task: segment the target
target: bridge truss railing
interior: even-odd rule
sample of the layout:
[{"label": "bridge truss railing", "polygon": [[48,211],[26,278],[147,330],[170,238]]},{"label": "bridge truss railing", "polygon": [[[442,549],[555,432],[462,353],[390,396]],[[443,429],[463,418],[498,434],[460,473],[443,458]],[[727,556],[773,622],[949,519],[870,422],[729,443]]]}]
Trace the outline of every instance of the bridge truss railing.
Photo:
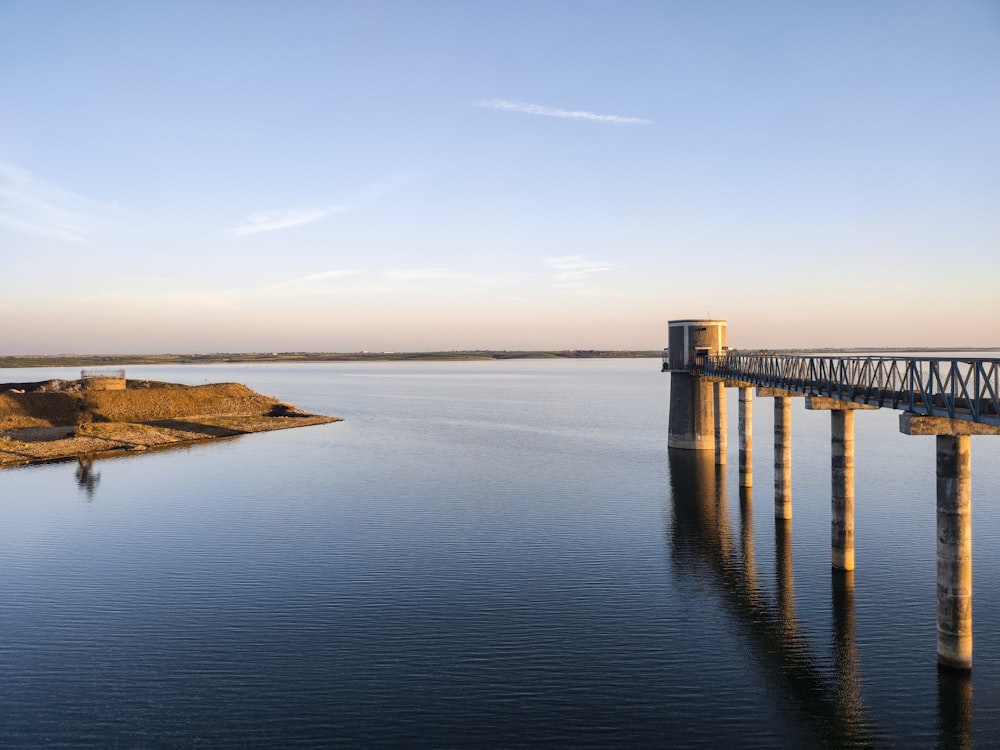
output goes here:
[{"label": "bridge truss railing", "polygon": [[874,356],[856,357],[788,355],[761,353],[731,352],[720,356],[705,357],[700,368],[703,375],[846,401],[904,410],[915,414],[942,417],[1000,426],[1000,359],[982,359],[906,358]]}]

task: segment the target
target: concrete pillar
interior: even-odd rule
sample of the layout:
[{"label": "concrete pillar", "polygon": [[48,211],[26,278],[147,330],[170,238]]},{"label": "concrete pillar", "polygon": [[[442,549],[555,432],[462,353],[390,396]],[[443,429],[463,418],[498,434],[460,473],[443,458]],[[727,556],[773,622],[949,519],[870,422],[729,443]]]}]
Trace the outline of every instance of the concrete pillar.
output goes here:
[{"label": "concrete pillar", "polygon": [[972,533],[971,510],[971,437],[967,435],[937,435],[936,440],[937,469],[937,661],[943,666],[966,670],[972,667]]},{"label": "concrete pillar", "polygon": [[786,396],[775,396],[774,401],[774,478],[775,500],[775,518],[788,520],[792,518],[791,469],[791,398]]},{"label": "concrete pillar", "polygon": [[723,466],[727,464],[727,452],[728,448],[727,433],[726,390],[724,382],[714,382],[714,418],[716,465]]},{"label": "concrete pillar", "polygon": [[739,414],[738,418],[739,440],[739,487],[751,488],[753,483],[752,466],[752,388],[740,386],[739,391]]},{"label": "concrete pillar", "polygon": [[960,420],[918,415],[905,412],[900,415],[900,432],[910,435],[936,435],[937,556],[937,659],[940,666],[966,671],[971,670],[972,662],[972,531],[971,508],[971,435],[1000,435],[1000,427]]},{"label": "concrete pillar", "polygon": [[700,375],[683,371],[672,371],[671,375],[668,438],[668,447],[672,448],[702,450],[714,450],[716,446],[715,437],[715,427],[713,385]]},{"label": "concrete pillar", "polygon": [[832,482],[831,505],[831,537],[832,567],[837,570],[854,571],[854,410],[876,410],[879,406],[851,403],[828,397],[806,396],[806,408],[812,410],[829,410],[831,414],[831,471]]},{"label": "concrete pillar", "polygon": [[854,477],[855,470],[854,441],[854,412],[850,410],[832,410],[831,415],[832,439],[832,489],[831,524],[832,566],[838,570],[853,571],[855,566],[854,555]]}]

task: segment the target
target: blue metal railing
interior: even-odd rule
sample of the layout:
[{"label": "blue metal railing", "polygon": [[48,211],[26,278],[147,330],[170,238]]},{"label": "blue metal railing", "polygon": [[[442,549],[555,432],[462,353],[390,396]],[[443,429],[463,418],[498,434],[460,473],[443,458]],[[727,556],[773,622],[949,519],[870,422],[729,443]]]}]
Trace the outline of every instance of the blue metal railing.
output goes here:
[{"label": "blue metal railing", "polygon": [[920,415],[934,416],[1000,426],[1000,359],[967,359],[880,357],[797,356],[776,354],[731,352],[720,356],[706,357],[698,370],[703,375],[806,394],[908,411]]}]

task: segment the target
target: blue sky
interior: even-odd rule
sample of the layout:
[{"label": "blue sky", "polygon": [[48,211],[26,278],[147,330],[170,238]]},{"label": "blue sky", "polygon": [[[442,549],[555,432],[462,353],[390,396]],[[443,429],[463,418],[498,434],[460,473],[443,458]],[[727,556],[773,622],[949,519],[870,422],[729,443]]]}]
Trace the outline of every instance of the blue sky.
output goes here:
[{"label": "blue sky", "polygon": [[429,350],[436,349],[661,348],[670,318],[727,317],[732,346],[1000,345],[1000,4],[994,0],[605,2],[541,0],[442,2],[72,2],[0,1],[0,353]]}]

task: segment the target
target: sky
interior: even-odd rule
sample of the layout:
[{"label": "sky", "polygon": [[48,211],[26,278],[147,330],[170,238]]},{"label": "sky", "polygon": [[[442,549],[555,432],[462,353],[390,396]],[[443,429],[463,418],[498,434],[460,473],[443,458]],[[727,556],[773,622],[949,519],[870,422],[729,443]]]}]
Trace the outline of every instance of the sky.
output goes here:
[{"label": "sky", "polygon": [[515,349],[661,349],[670,319],[727,318],[730,347],[1000,346],[1000,0],[697,0],[444,0],[280,2],[0,0],[0,354]]}]

